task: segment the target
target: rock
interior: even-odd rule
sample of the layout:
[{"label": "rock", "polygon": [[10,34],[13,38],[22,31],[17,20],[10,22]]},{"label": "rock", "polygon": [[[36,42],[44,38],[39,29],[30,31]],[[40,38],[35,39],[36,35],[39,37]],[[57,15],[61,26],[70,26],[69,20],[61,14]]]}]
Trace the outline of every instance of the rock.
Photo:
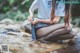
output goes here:
[{"label": "rock", "polygon": [[4,19],[0,21],[1,24],[13,24],[15,22],[13,20],[9,19]]},{"label": "rock", "polygon": [[[6,26],[6,24],[0,24],[0,29],[7,27]],[[4,27],[3,28],[3,26],[4,26]]]},{"label": "rock", "polygon": [[80,27],[80,17],[76,19],[73,19],[75,20],[71,22],[75,25],[75,26]]},{"label": "rock", "polygon": [[12,35],[16,36],[20,37],[18,36],[25,37],[31,37],[31,34],[23,32],[8,32],[8,35]]},{"label": "rock", "polygon": [[14,25],[8,25],[4,28],[8,31],[19,32],[20,32],[20,26]]},{"label": "rock", "polygon": [[31,37],[31,34],[30,34],[26,32],[21,32],[23,35],[23,37]]},{"label": "rock", "polygon": [[31,33],[31,23],[27,20],[26,20],[22,23],[21,28],[21,29],[27,32]]}]

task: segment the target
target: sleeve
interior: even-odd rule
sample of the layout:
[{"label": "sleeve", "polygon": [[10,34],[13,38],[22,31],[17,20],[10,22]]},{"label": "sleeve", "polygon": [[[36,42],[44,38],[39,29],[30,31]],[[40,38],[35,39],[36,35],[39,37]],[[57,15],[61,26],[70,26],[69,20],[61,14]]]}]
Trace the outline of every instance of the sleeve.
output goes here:
[{"label": "sleeve", "polygon": [[38,8],[39,4],[39,0],[34,0],[29,10],[33,11]]}]

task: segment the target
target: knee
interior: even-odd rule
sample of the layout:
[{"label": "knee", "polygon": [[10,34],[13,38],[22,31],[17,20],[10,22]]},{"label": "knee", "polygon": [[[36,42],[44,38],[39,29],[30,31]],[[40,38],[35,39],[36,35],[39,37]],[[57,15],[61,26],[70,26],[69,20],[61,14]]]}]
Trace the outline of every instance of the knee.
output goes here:
[{"label": "knee", "polygon": [[71,32],[72,28],[71,27],[67,27],[66,30],[69,32]]},{"label": "knee", "polygon": [[43,31],[37,31],[36,33],[38,37],[43,37],[44,35]]}]

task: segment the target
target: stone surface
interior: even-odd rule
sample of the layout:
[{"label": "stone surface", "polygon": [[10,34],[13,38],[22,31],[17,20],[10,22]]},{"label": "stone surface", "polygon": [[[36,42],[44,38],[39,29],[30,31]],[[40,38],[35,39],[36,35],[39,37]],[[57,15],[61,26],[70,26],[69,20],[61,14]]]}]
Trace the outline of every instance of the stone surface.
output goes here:
[{"label": "stone surface", "polygon": [[26,31],[27,32],[31,33],[31,23],[27,20],[25,20],[21,25],[21,29]]},{"label": "stone surface", "polygon": [[21,28],[20,30],[20,25],[8,25],[4,28],[9,31],[20,32]]},{"label": "stone surface", "polygon": [[0,21],[1,24],[13,24],[15,22],[13,20],[6,18],[8,19],[4,19]]}]

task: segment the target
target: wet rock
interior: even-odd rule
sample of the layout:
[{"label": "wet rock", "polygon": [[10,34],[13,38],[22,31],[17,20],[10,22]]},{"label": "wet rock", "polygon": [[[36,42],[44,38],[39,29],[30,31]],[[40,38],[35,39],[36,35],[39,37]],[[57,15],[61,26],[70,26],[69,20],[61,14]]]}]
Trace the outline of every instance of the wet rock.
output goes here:
[{"label": "wet rock", "polygon": [[8,31],[4,29],[0,29],[0,34],[7,34]]},{"label": "wet rock", "polygon": [[23,32],[9,32],[6,34],[11,35],[17,36],[26,37],[31,37],[31,34]]},{"label": "wet rock", "polygon": [[16,32],[20,32],[20,26],[14,25],[7,25],[5,28],[6,30]]},{"label": "wet rock", "polygon": [[22,23],[21,28],[21,29],[27,32],[31,33],[31,23],[27,20],[26,20]]},{"label": "wet rock", "polygon": [[[7,27],[6,26],[6,24],[0,24],[0,29]],[[4,27],[3,28],[3,26],[4,26]]]}]

